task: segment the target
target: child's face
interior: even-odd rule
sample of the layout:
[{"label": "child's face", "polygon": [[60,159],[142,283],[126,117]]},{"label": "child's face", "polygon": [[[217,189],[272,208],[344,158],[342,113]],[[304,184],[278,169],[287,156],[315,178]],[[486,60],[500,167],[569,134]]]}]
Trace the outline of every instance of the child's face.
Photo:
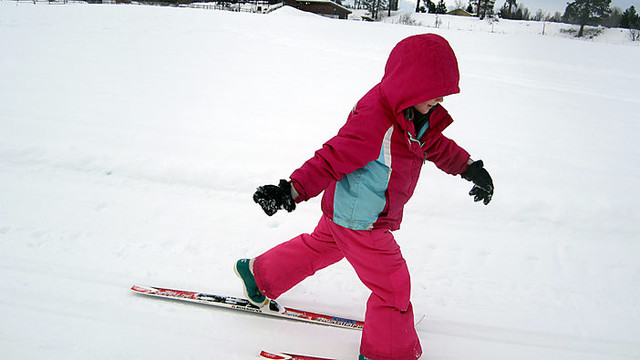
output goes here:
[{"label": "child's face", "polygon": [[429,100],[416,105],[414,107],[417,111],[423,114],[424,114],[428,113],[430,109],[443,101],[443,97],[442,97],[434,99],[430,100]]}]

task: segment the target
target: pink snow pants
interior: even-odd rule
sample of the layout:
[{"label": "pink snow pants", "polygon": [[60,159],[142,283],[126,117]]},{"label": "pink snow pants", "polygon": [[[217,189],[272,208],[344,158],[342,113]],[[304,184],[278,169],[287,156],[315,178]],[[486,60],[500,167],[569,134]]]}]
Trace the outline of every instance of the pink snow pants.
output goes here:
[{"label": "pink snow pants", "polygon": [[381,229],[376,229],[369,231],[357,231],[342,227],[323,216],[318,225],[312,234],[303,234],[277,246],[256,258],[254,264],[254,272],[257,285],[264,295],[274,299],[317,271],[346,258],[353,267],[361,281],[372,291],[367,303],[364,327],[361,342],[360,353],[366,357],[376,360],[414,360],[419,358],[422,352],[418,337],[414,326],[414,316],[410,298],[410,278],[407,266],[399,247],[390,231]]}]

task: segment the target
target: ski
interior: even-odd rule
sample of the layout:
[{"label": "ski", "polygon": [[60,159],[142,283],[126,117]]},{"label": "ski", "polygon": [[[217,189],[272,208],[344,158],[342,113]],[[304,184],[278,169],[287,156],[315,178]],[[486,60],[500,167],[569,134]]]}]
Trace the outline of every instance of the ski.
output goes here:
[{"label": "ski", "polygon": [[153,287],[133,285],[131,288],[135,293],[162,298],[203,304],[213,306],[243,311],[293,320],[342,328],[362,330],[364,321],[351,319],[325,314],[279,306],[275,301],[271,300],[267,306],[260,308],[252,304],[246,299],[228,296],[224,296],[199,292]]},{"label": "ski", "polygon": [[329,358],[312,356],[306,355],[287,353],[274,353],[262,350],[260,356],[265,359],[280,360],[336,360]]}]

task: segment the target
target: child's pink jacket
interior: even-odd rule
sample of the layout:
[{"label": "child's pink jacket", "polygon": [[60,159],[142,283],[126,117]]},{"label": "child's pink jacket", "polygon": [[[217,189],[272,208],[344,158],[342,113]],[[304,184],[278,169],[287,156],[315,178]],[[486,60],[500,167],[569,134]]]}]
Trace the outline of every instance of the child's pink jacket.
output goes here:
[{"label": "child's pink jacket", "polygon": [[413,194],[424,161],[429,160],[442,170],[453,175],[465,172],[470,155],[452,140],[445,137],[441,132],[454,121],[445,109],[438,105],[431,114],[428,122],[423,129],[415,129],[413,123],[405,118],[403,110],[423,102],[459,92],[459,75],[456,57],[447,41],[441,37],[433,34],[411,36],[400,42],[391,52],[381,82],[371,89],[358,103],[337,135],[325,143],[315,155],[290,176],[293,186],[300,195],[295,201],[302,202],[325,192],[322,202],[322,209],[325,215],[338,225],[355,230],[367,230],[375,228],[395,230],[400,227],[404,205]]}]

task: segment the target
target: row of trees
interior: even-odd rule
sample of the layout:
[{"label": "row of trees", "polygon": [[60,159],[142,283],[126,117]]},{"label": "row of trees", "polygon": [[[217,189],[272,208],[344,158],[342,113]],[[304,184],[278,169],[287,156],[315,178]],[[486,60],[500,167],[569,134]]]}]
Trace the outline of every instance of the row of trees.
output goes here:
[{"label": "row of trees", "polygon": [[[601,25],[609,27],[621,27],[640,31],[640,19],[633,5],[623,12],[620,8],[610,8],[611,0],[575,0],[567,4],[564,14],[557,12],[552,15],[548,14],[541,10],[533,14],[518,0],[506,0],[502,7],[495,11],[496,0],[455,0],[455,8],[462,9],[482,19],[486,17],[499,17],[504,19],[561,22],[571,23],[581,25],[577,36],[581,37],[584,33],[584,27],[588,25]],[[356,0],[355,7],[369,9],[372,18],[379,19],[382,11],[387,10],[389,15],[398,9],[398,0]],[[436,3],[432,0],[416,0],[416,12],[425,12],[443,14],[447,12],[447,7],[444,0],[440,0]]]},{"label": "row of trees", "polygon": [[539,21],[543,20],[548,21],[561,21],[561,15],[558,11],[554,16],[546,15],[541,9],[534,15],[532,15],[529,9],[525,7],[522,3],[518,3],[517,0],[507,0],[504,4],[498,11],[498,16],[505,19],[520,20],[534,20]]},{"label": "row of trees", "polygon": [[[529,20],[534,19],[529,10],[521,4],[517,4],[517,0],[507,0],[501,8],[497,11],[495,10],[496,0],[469,0],[466,2],[463,0],[455,0],[455,9],[465,9],[469,13],[479,17],[481,19],[498,16],[501,18],[519,20]],[[425,12],[442,14],[447,13],[447,7],[443,0],[439,0],[437,6],[432,0],[422,0],[424,4],[422,6],[420,0],[417,0],[416,7],[416,12]],[[542,15],[536,15],[544,18],[544,14],[541,10]],[[558,17],[562,16],[559,13]]]},{"label": "row of trees", "polygon": [[578,36],[583,36],[585,25],[602,25],[610,27],[620,27],[632,29],[640,29],[640,19],[634,6],[632,6],[623,12],[618,8],[610,8],[611,0],[575,0],[567,5],[564,14],[557,12],[553,15],[549,15],[540,10],[534,15],[525,7],[516,0],[507,0],[501,8],[494,14],[495,0],[470,0],[467,11],[474,14],[482,19],[487,16],[492,16],[496,15],[505,19],[546,21],[571,23],[580,25]]}]

